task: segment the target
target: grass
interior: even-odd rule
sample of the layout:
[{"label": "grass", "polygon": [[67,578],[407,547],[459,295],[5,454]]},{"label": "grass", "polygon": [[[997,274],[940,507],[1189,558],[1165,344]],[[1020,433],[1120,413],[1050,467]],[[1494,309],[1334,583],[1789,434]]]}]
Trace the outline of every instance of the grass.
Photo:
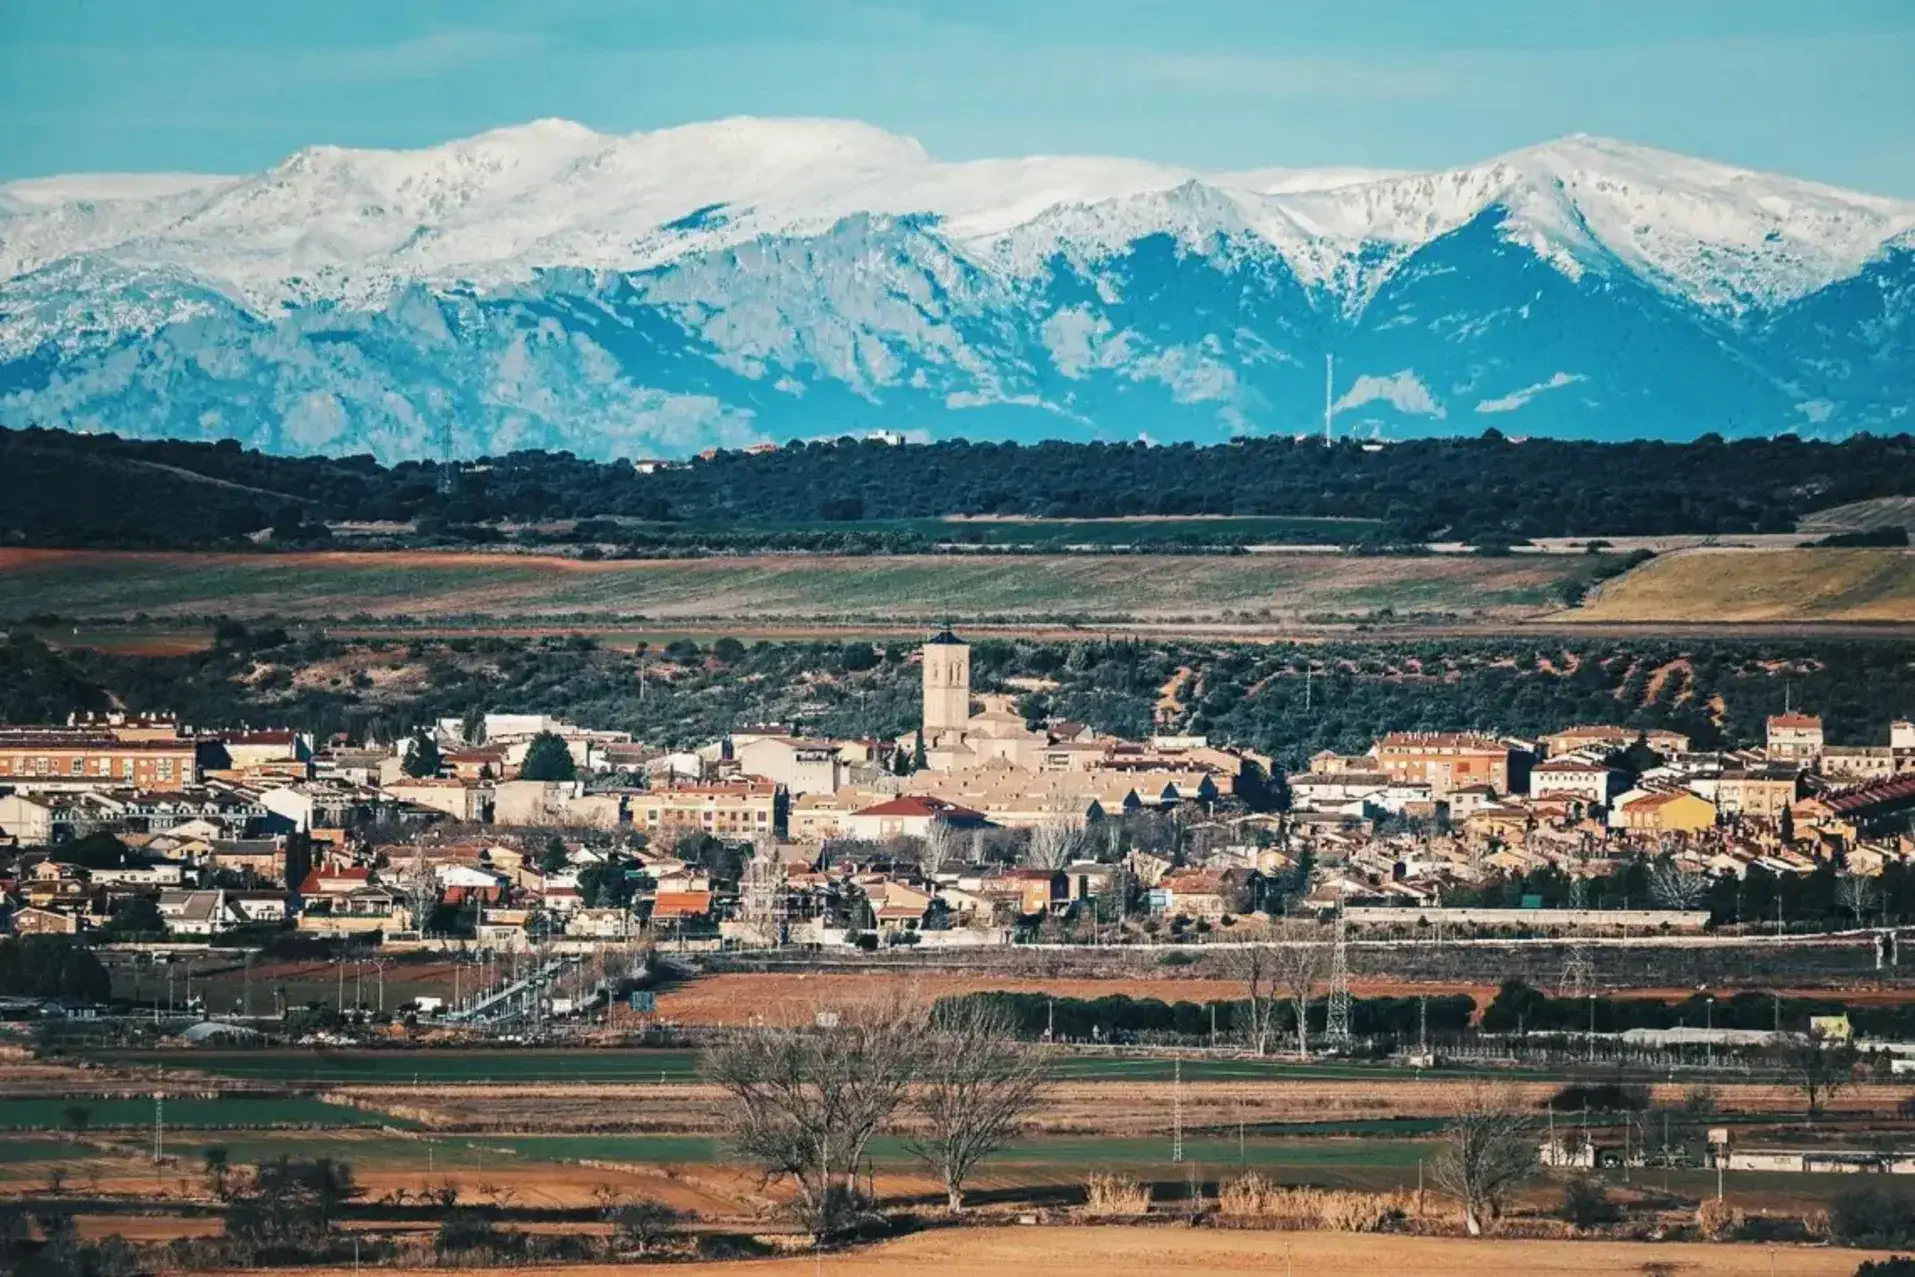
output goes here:
[{"label": "grass", "polygon": [[1607,622],[1676,622],[1706,620],[1736,622],[1915,622],[1915,552],[1891,549],[1802,549],[1763,551],[1698,549],[1663,555],[1604,585],[1598,596],[1568,619]]},{"label": "grass", "polygon": [[[275,1126],[352,1127],[392,1124],[394,1119],[305,1097],[265,1097],[230,1096],[213,1099],[168,1097],[163,1106],[165,1123],[170,1127],[209,1128]],[[89,1129],[152,1127],[155,1115],[152,1099],[116,1098],[75,1100],[63,1098],[0,1098],[0,1129],[50,1131],[67,1126],[66,1110],[76,1106],[89,1110]]]},{"label": "grass", "polygon": [[0,567],[0,619],[47,614],[94,618],[137,615],[308,618],[453,616],[690,619],[926,620],[1103,618],[1172,619],[1215,617],[1226,611],[1274,618],[1423,610],[1463,616],[1518,616],[1545,606],[1559,580],[1585,575],[1593,563],[1584,556],[1362,558],[1332,554],[1224,556],[764,556],[590,563],[542,556],[357,552],[265,555],[13,551]]},{"label": "grass", "polygon": [[[438,1083],[531,1082],[554,1084],[573,1082],[688,1082],[699,1077],[699,1055],[695,1051],[666,1049],[541,1050],[499,1049],[400,1050],[280,1050],[167,1052],[110,1050],[91,1053],[92,1057],[108,1063],[146,1065],[155,1063],[222,1076],[300,1084],[424,1085]],[[1401,1070],[1384,1066],[1328,1062],[1303,1064],[1274,1059],[1190,1059],[1179,1063],[1157,1056],[1066,1055],[1054,1062],[1053,1075],[1057,1080],[1165,1082],[1180,1074],[1188,1082],[1275,1080],[1359,1080],[1404,1076]],[[1419,1076],[1436,1078],[1476,1076],[1472,1070],[1424,1070]],[[1502,1072],[1497,1077],[1542,1078],[1549,1074]]]}]

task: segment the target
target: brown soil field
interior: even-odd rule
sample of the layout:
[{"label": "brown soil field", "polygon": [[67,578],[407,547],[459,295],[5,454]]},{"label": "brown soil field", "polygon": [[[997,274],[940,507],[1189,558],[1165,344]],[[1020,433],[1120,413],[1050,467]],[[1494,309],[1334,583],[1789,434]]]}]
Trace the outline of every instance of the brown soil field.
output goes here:
[{"label": "brown soil field", "polygon": [[1883,549],[1804,549],[1761,551],[1720,549],[1693,549],[1660,556],[1601,586],[1582,607],[1554,618],[1590,622],[1678,622],[1700,618],[1739,623],[1793,621],[1899,623],[1915,622],[1915,550]]},{"label": "brown soil field", "polygon": [[[1236,1000],[1245,996],[1242,982],[1231,979],[1188,975],[1132,978],[1072,977],[1032,977],[1007,974],[895,971],[725,973],[702,976],[659,994],[659,1015],[676,1023],[696,1025],[790,1024],[808,1022],[820,1004],[848,1003],[901,995],[926,1005],[941,997],[995,991],[1090,999],[1116,994],[1171,1002]],[[1494,985],[1463,982],[1421,982],[1355,977],[1350,986],[1357,997],[1468,995],[1475,1001],[1479,1014],[1497,995]],[[1888,1006],[1915,1001],[1915,987],[1839,989],[1842,1000]],[[1607,992],[1607,997],[1673,1001],[1693,996],[1694,988],[1645,987]],[[1787,997],[1822,997],[1835,995],[1830,989],[1780,988],[1752,984],[1712,989],[1723,1000],[1746,988]]]},{"label": "brown soil field", "polygon": [[[1806,1247],[1404,1237],[1381,1234],[1190,1229],[1176,1226],[1099,1226],[1064,1228],[980,1228],[931,1231],[854,1252],[696,1265],[700,1277],[820,1277],[824,1274],[934,1274],[938,1277],[1000,1277],[1012,1273],[1126,1273],[1155,1272],[1300,1275],[1469,1273],[1471,1277],[1587,1277],[1653,1273],[1659,1263],[1677,1277],[1848,1277],[1868,1252]],[[547,1277],[603,1277],[630,1269],[607,1266],[553,1266],[533,1270]],[[276,1270],[278,1277],[296,1271],[307,1277],[347,1270]],[[426,1277],[426,1271],[383,1270],[395,1277]]]}]

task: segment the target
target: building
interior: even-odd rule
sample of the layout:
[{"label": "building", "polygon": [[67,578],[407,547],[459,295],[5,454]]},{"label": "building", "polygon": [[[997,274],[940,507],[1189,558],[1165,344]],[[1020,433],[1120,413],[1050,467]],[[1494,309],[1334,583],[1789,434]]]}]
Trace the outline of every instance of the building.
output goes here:
[{"label": "building", "polygon": [[800,739],[788,736],[762,736],[735,743],[733,757],[743,775],[769,780],[783,786],[789,794],[834,794],[843,783],[844,769],[836,743]]},{"label": "building", "polygon": [[1609,725],[1578,725],[1541,737],[1545,757],[1551,758],[1586,749],[1595,749],[1607,753],[1624,750],[1641,740],[1657,754],[1665,756],[1689,752],[1691,740],[1684,734],[1664,729],[1638,729]]},{"label": "building", "polygon": [[970,648],[946,627],[924,645],[921,652],[923,691],[922,719],[924,735],[928,743],[941,732],[964,730],[970,718]]},{"label": "building", "polygon": [[1791,711],[1769,717],[1766,726],[1766,750],[1771,760],[1797,763],[1806,766],[1813,765],[1821,755],[1825,744],[1822,720],[1817,716],[1803,714]]},{"label": "building", "polygon": [[958,829],[982,828],[988,823],[983,813],[928,795],[906,795],[853,812],[841,823],[849,837],[874,842],[900,837],[926,838],[934,822],[942,822]]},{"label": "building", "polygon": [[1649,793],[1619,805],[1613,824],[1630,831],[1648,833],[1695,833],[1715,826],[1718,808],[1707,800],[1687,790]]},{"label": "building", "polygon": [[783,835],[787,797],[780,786],[767,780],[746,780],[697,784],[673,784],[636,792],[629,798],[632,823],[649,834],[669,836],[690,832],[702,832],[721,838],[743,840],[762,835]]},{"label": "building", "polygon": [[123,740],[110,735],[60,729],[0,732],[0,783],[12,783],[17,789],[57,783],[116,782],[142,788],[167,789],[199,781],[199,745],[191,739]]},{"label": "building", "polygon": [[1372,751],[1378,769],[1395,781],[1414,781],[1429,784],[1434,799],[1444,800],[1452,789],[1486,783],[1500,794],[1509,791],[1510,749],[1491,737],[1466,733],[1401,733],[1390,733],[1378,741]]},{"label": "building", "polygon": [[1860,746],[1826,745],[1821,752],[1819,771],[1831,779],[1850,783],[1875,781],[1890,778],[1898,772],[1898,762],[1895,749],[1885,746]]},{"label": "building", "polygon": [[1726,769],[1715,779],[1715,803],[1724,815],[1740,815],[1779,820],[1782,812],[1790,808],[1798,796],[1799,772],[1790,766],[1769,765]]},{"label": "building", "polygon": [[1533,767],[1529,779],[1529,791],[1532,796],[1560,796],[1595,805],[1606,805],[1619,786],[1622,776],[1620,772],[1599,763],[1592,763],[1569,757],[1554,757]]}]

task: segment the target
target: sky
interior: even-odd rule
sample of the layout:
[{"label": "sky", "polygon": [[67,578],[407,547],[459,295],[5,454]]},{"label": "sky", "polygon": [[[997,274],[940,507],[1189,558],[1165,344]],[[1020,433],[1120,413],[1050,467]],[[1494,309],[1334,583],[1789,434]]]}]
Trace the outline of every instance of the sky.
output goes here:
[{"label": "sky", "polygon": [[412,147],[553,115],[619,133],[742,114],[849,117],[911,136],[944,159],[1051,153],[1117,154],[1213,169],[1330,165],[1429,169],[1461,164],[1572,132],[1594,133],[1883,194],[1915,198],[1915,0],[1034,0],[329,0],[324,5],[250,0],[0,0],[0,180],[78,171],[254,172],[309,144]]}]

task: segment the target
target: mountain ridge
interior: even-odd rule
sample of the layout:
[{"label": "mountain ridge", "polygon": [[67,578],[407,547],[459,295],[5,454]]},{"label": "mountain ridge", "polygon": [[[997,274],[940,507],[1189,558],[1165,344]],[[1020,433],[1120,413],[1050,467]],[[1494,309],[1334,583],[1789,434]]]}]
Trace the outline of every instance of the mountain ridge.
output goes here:
[{"label": "mountain ridge", "polygon": [[1915,397],[1915,374],[1893,370],[1911,303],[1903,281],[1915,249],[1915,204],[1577,134],[1438,173],[1256,169],[1223,174],[1120,158],[1056,156],[943,163],[913,140],[853,121],[735,119],[623,136],[547,119],[407,152],[311,146],[254,176],[86,175],[0,184],[0,423],[219,438],[291,450],[368,448],[386,458],[434,453],[446,418],[462,455],[561,445],[592,455],[663,452],[887,426],[936,435],[1205,438],[1317,428],[1324,354],[1338,355],[1342,428],[1381,434],[1457,431],[1480,414],[1514,414],[1533,433],[1604,436],[1898,429]]}]

